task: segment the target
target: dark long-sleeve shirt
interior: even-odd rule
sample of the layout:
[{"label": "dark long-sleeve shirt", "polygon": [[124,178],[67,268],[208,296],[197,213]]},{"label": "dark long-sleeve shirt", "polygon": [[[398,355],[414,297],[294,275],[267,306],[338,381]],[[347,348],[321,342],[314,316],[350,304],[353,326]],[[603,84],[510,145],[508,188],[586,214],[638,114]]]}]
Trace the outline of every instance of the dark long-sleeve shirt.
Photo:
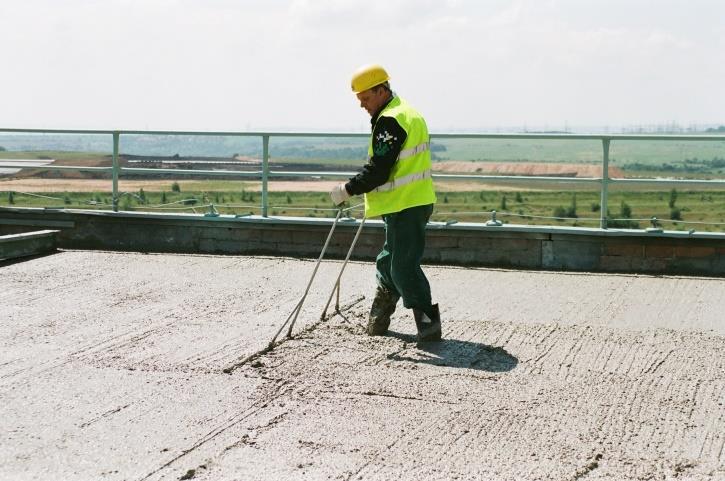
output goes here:
[{"label": "dark long-sleeve shirt", "polygon": [[358,195],[370,192],[388,181],[392,169],[399,155],[407,136],[405,131],[394,118],[385,116],[378,118],[383,109],[390,103],[391,98],[371,119],[373,155],[359,173],[348,181],[345,186],[349,194]]}]

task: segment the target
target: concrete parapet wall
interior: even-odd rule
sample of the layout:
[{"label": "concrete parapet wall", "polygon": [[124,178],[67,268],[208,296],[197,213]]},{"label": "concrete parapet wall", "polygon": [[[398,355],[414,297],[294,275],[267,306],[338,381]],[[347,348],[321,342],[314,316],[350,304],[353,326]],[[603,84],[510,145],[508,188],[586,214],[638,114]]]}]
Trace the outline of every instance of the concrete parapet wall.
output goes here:
[{"label": "concrete parapet wall", "polygon": [[56,238],[57,230],[39,230],[41,231],[24,232],[4,235],[0,235],[0,262],[25,257],[41,255],[56,251]]},{"label": "concrete parapet wall", "polygon": [[[725,236],[719,234],[676,232],[648,233],[643,231],[519,226],[486,227],[480,224],[446,224],[432,223],[429,227],[424,263],[535,269],[725,276]],[[214,218],[191,214],[169,215],[128,212],[120,213],[0,208],[0,235],[50,228],[60,229],[57,239],[60,248],[184,253],[280,255],[298,257],[318,257],[331,226],[332,219],[275,218],[219,216]],[[383,243],[383,224],[378,219],[366,222],[352,257],[361,260],[374,260]],[[331,240],[326,258],[343,258],[347,252],[360,222],[341,219]]]}]

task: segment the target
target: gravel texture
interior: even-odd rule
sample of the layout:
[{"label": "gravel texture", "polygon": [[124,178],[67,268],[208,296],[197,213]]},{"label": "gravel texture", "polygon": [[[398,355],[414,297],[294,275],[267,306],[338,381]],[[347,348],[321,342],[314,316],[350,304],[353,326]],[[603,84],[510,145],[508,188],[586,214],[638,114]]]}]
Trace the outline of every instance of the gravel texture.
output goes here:
[{"label": "gravel texture", "polygon": [[426,267],[436,300],[441,306],[445,341],[417,347],[411,313],[399,306],[388,336],[371,338],[362,330],[374,290],[374,265],[352,262],[343,277],[339,314],[319,320],[342,263],[324,261],[297,322],[293,337],[226,374],[224,370],[264,348],[299,301],[316,262],[284,258],[236,257],[66,251],[0,267],[0,479],[138,480],[449,479],[525,480],[725,479],[725,281],[719,279]]}]

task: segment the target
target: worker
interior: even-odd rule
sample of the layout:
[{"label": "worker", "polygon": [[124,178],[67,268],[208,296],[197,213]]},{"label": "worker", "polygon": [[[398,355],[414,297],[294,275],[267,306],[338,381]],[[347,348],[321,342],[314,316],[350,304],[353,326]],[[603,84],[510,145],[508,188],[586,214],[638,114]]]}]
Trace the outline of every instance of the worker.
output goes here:
[{"label": "worker", "polygon": [[371,116],[372,133],[368,148],[368,162],[357,175],[335,186],[330,193],[333,203],[339,206],[351,196],[364,194],[366,218],[382,216],[385,229],[385,240],[382,250],[376,259],[377,287],[368,320],[367,333],[374,336],[386,334],[398,301],[402,297],[404,307],[413,310],[418,342],[437,341],[441,340],[441,324],[438,304],[432,304],[430,285],[420,265],[425,245],[425,227],[432,213],[436,198],[431,172],[429,136],[425,121],[421,115],[391,90],[388,72],[378,64],[360,67],[353,75],[351,85],[361,105]]}]

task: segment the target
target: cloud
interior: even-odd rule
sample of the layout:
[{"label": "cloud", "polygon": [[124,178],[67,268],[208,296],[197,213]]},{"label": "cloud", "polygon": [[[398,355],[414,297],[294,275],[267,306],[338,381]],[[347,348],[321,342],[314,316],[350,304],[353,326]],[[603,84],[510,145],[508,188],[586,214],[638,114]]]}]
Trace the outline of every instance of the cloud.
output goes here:
[{"label": "cloud", "polygon": [[506,28],[517,25],[521,22],[523,11],[523,7],[522,3],[517,1],[512,3],[510,6],[499,11],[490,16],[485,23],[488,28]]},{"label": "cloud", "polygon": [[377,31],[391,29],[409,30],[418,26],[423,22],[440,16],[449,9],[454,7],[460,2],[453,0],[371,0],[366,1],[352,0],[292,0],[289,5],[288,14],[291,20],[308,27],[337,30],[353,28],[357,30]]}]

